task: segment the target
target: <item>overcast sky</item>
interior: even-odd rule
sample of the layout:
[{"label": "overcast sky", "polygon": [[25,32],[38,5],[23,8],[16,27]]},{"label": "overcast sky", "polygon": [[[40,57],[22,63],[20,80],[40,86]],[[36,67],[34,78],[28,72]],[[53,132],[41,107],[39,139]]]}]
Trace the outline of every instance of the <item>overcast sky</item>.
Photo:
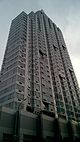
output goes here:
[{"label": "overcast sky", "polygon": [[10,27],[11,22],[13,18],[17,16],[20,12],[25,11],[27,14],[32,11],[36,12],[38,10],[43,9],[46,14],[50,17],[57,26],[59,26],[63,33],[64,38],[67,45],[67,46],[69,53],[73,66],[75,73],[80,87],[80,0],[0,0],[0,68],[2,63],[2,62],[6,45],[7,40]]}]

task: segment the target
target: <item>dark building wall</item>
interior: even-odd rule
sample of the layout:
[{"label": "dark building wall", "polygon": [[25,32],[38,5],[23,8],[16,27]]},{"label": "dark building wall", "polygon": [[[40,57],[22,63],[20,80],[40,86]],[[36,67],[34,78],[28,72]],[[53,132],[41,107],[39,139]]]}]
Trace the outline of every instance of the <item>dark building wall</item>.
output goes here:
[{"label": "dark building wall", "polygon": [[[14,139],[18,138],[17,141],[17,142],[21,142],[28,141],[28,139],[32,139],[32,142],[34,138],[37,142],[37,139],[40,139],[40,142],[45,139],[51,141],[49,142],[56,141],[60,141],[65,138],[76,140],[74,139],[80,137],[80,127],[78,123],[68,122],[64,120],[55,119],[54,117],[46,116],[48,115],[40,114],[36,115],[32,113],[24,111],[20,111],[17,124],[18,123],[19,123],[18,127],[14,127],[18,125],[15,123],[16,115],[14,115],[18,112],[15,112],[12,110],[4,108],[0,109],[0,142],[3,142],[8,140],[12,138],[13,141]],[[15,133],[15,128],[18,129],[18,133]]]}]

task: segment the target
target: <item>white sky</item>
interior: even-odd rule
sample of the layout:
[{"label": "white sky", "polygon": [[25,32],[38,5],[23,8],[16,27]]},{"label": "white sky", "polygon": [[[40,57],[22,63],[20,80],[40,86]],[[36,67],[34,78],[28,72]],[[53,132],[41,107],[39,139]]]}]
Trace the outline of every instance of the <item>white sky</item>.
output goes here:
[{"label": "white sky", "polygon": [[75,73],[80,87],[80,0],[0,0],[0,67],[1,67],[2,62],[6,46],[6,42],[7,40],[10,27],[11,22],[13,18],[17,16],[20,12],[24,11],[27,13],[31,12],[32,11],[36,12],[38,10],[43,9],[44,11],[53,21],[61,29],[67,46],[69,53],[73,66]]}]

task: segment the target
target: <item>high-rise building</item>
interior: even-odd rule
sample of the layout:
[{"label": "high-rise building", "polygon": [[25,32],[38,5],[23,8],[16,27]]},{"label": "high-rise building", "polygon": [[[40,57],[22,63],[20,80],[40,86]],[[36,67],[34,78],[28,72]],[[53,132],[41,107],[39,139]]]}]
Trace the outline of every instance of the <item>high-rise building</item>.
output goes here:
[{"label": "high-rise building", "polygon": [[28,111],[35,112],[37,113],[41,111],[46,114],[49,115],[53,115],[58,118],[58,117],[67,120],[79,120],[80,118],[80,96],[78,84],[75,75],[71,62],[67,49],[61,30],[58,28],[44,12],[43,10],[40,11],[35,12],[37,13],[32,12],[27,15],[24,11],[16,17],[16,18],[12,20],[11,26],[7,43],[0,75],[0,106],[3,106],[15,109],[19,106],[19,100],[24,100],[25,97],[26,99],[27,100],[23,102],[23,106],[22,107]]}]

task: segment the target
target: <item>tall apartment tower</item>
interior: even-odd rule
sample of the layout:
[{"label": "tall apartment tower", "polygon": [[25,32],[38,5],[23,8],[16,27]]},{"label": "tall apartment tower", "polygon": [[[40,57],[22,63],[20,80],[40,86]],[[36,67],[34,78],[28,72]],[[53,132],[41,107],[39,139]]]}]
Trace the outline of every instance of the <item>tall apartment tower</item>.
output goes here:
[{"label": "tall apartment tower", "polygon": [[9,108],[17,109],[21,100],[28,99],[25,101],[23,101],[23,108],[29,111],[37,113],[42,112],[48,115],[53,115],[57,118],[62,118],[68,120],[72,119],[73,120],[79,120],[80,118],[80,97],[78,84],[75,75],[71,62],[67,49],[66,44],[65,44],[61,30],[51,21],[45,13],[44,13],[42,9],[41,11],[37,11],[36,13],[32,12],[27,15],[24,11],[16,17],[16,18],[12,20],[10,31],[4,56],[2,67],[0,75],[0,106],[11,107]]}]

